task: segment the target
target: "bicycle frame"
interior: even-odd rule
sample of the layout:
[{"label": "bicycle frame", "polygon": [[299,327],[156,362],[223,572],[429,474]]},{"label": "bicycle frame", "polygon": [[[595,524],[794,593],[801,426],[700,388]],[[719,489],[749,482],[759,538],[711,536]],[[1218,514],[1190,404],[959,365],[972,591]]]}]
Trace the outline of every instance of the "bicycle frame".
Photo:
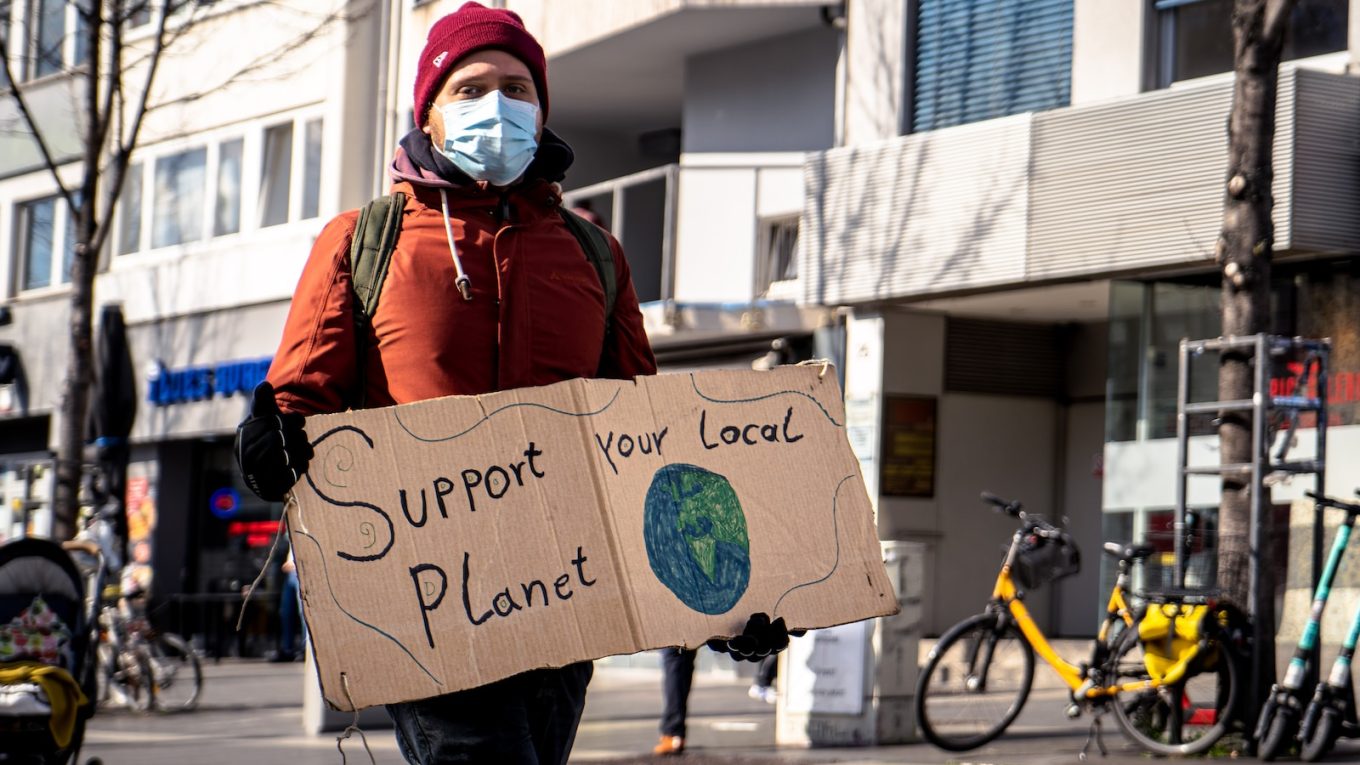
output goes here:
[{"label": "bicycle frame", "polygon": [[[1070,690],[1074,699],[1098,700],[1115,696],[1119,693],[1158,687],[1160,683],[1154,680],[1134,682],[1118,686],[1095,685],[1087,679],[1087,667],[1073,664],[1059,655],[1030,615],[1011,574],[1023,533],[1017,531],[993,590],[992,603],[1009,613],[1035,652],[1054,669]],[[1128,570],[1120,570],[1107,604],[1106,615],[1099,631],[1093,651],[1090,666],[1099,668],[1109,647],[1108,642],[1109,632],[1116,620],[1122,620],[1128,628],[1135,628],[1136,621],[1123,595],[1129,583]]]}]

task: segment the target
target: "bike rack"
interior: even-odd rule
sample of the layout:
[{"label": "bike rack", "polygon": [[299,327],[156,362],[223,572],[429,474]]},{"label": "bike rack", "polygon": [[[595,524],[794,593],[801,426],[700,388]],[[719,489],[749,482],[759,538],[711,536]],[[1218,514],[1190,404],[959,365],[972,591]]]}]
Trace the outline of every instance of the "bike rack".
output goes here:
[{"label": "bike rack", "polygon": [[[1251,611],[1255,645],[1263,644],[1264,630],[1272,628],[1255,618],[1257,598],[1261,597],[1262,571],[1260,567],[1263,525],[1270,504],[1268,478],[1278,475],[1313,475],[1315,493],[1325,494],[1328,374],[1331,340],[1290,337],[1262,334],[1195,340],[1182,339],[1179,345],[1179,363],[1177,393],[1177,483],[1174,527],[1176,579],[1179,586],[1184,587],[1188,557],[1185,545],[1188,481],[1191,476],[1250,474],[1251,498],[1249,547],[1249,607]],[[1215,414],[1230,411],[1251,413],[1253,459],[1246,463],[1189,466],[1189,415]],[[1249,351],[1253,362],[1254,391],[1251,399],[1191,402],[1191,359],[1209,352]],[[1316,397],[1309,397],[1307,390],[1290,391],[1293,395],[1276,396],[1270,391],[1272,359],[1294,356],[1304,359],[1303,379],[1316,363]],[[1297,427],[1299,413],[1316,412],[1314,458],[1294,461],[1284,459]],[[1312,583],[1315,589],[1322,567],[1324,528],[1322,507],[1315,505],[1312,545]],[[1283,447],[1272,455],[1267,426],[1272,412],[1284,412],[1289,419]],[[1249,698],[1257,705],[1265,691],[1253,661],[1249,677]],[[1317,672],[1316,655],[1309,664]]]}]

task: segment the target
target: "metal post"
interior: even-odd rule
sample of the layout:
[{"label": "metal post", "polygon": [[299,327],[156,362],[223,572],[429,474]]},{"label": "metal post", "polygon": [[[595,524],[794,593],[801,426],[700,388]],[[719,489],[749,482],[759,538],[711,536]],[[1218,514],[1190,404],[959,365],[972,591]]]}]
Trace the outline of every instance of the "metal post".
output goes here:
[{"label": "metal post", "polygon": [[624,217],[626,213],[625,194],[625,188],[621,183],[613,188],[611,199],[611,232],[618,241],[625,247],[625,252],[627,246],[625,241],[626,231]]},{"label": "metal post", "polygon": [[1184,588],[1187,569],[1187,553],[1184,541],[1188,491],[1188,417],[1185,411],[1189,396],[1190,382],[1188,340],[1183,338],[1179,344],[1179,364],[1177,388],[1178,405],[1176,422],[1177,432],[1177,462],[1178,468],[1174,522],[1175,587]]},{"label": "metal post", "polygon": [[[1260,617],[1262,598],[1273,597],[1273,592],[1265,593],[1262,586],[1262,560],[1263,526],[1266,514],[1264,475],[1263,469],[1269,457],[1265,440],[1266,423],[1272,401],[1269,390],[1270,348],[1269,338],[1264,332],[1255,337],[1255,382],[1252,433],[1251,495],[1249,541],[1249,604],[1251,611],[1254,646],[1264,646],[1267,630],[1273,631],[1274,623],[1266,625]],[[1249,688],[1251,704],[1248,708],[1253,714],[1259,709],[1254,705],[1262,699],[1266,678],[1261,677],[1259,660],[1251,663]]]},{"label": "metal post", "polygon": [[[1329,349],[1322,344],[1314,351],[1317,355],[1317,371],[1315,379],[1318,405],[1316,411],[1314,492],[1319,495],[1325,495],[1326,479],[1326,439],[1328,420],[1329,381],[1328,377]],[[1315,502],[1312,535],[1312,592],[1315,592],[1321,577],[1323,556],[1325,523],[1323,508]],[[1315,687],[1321,670],[1320,655],[1321,639],[1313,647],[1308,663],[1309,671],[1305,679],[1306,687]],[[1319,615],[1318,630],[1321,635],[1321,615]],[[1306,353],[1305,360],[1311,355]]]},{"label": "metal post", "polygon": [[676,236],[676,224],[678,203],[679,165],[668,165],[664,176],[665,192],[661,262],[661,281],[659,293],[660,300],[670,300],[674,293],[674,271]]},{"label": "metal post", "polygon": [[1264,595],[1261,591],[1262,582],[1261,553],[1265,515],[1263,463],[1266,459],[1265,433],[1270,404],[1269,389],[1269,347],[1266,334],[1257,334],[1255,345],[1255,388],[1253,400],[1251,487],[1251,513],[1249,531],[1249,599],[1253,617],[1259,612],[1258,605]]}]

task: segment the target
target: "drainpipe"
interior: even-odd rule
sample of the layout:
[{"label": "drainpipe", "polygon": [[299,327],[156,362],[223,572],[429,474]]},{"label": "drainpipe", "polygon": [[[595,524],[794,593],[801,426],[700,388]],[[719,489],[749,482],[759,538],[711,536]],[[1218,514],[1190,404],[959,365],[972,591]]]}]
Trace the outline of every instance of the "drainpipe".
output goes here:
[{"label": "drainpipe", "polygon": [[834,5],[822,6],[821,15],[823,23],[838,30],[839,48],[835,74],[836,82],[833,109],[833,146],[839,147],[845,145],[845,118],[848,81],[848,60],[847,27],[848,1]]},{"label": "drainpipe", "polygon": [[398,129],[397,84],[399,69],[401,23],[403,14],[401,0],[377,0],[380,5],[378,67],[378,85],[377,100],[381,107],[375,132],[374,162],[375,172],[373,179],[371,196],[376,197],[386,193],[388,185],[386,169],[395,143]]}]

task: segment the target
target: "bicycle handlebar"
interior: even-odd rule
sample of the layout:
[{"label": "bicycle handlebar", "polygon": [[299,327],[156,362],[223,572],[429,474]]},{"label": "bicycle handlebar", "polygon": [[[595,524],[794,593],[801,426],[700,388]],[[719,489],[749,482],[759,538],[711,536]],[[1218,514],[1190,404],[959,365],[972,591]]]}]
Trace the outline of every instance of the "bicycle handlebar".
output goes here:
[{"label": "bicycle handlebar", "polygon": [[1003,512],[1022,521],[1025,531],[1049,538],[1057,538],[1063,533],[1062,529],[1047,522],[1041,516],[1024,512],[1022,503],[1017,500],[1006,500],[988,492],[981,492],[981,499],[985,502],[992,505],[997,512]]},{"label": "bicycle handlebar", "polygon": [[[1318,505],[1330,507],[1347,511],[1347,512],[1360,515],[1360,503],[1351,503],[1329,497],[1310,491],[1305,491],[1304,494],[1315,501]],[[1357,494],[1360,494],[1360,489],[1357,489]]]},{"label": "bicycle handlebar", "polygon": [[998,510],[1019,518],[1022,514],[1022,504],[1018,501],[1009,501],[985,491],[980,494],[981,500],[992,505]]}]

